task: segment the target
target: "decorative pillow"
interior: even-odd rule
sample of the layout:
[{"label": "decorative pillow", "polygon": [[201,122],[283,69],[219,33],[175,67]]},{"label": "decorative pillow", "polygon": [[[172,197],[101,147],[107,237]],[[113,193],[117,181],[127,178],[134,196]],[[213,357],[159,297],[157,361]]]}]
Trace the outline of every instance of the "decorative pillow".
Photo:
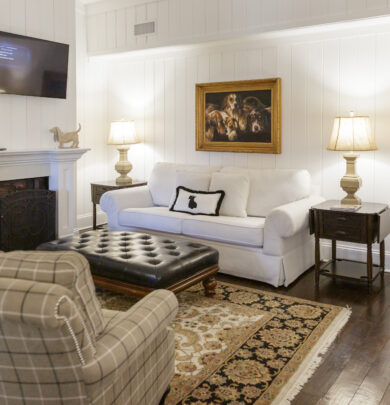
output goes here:
[{"label": "decorative pillow", "polygon": [[193,215],[201,215],[218,216],[223,199],[225,195],[224,191],[220,190],[214,192],[200,191],[195,191],[179,185],[176,190],[176,197],[170,209],[172,211],[192,214]]},{"label": "decorative pillow", "polygon": [[184,170],[176,170],[176,183],[174,191],[172,194],[169,205],[171,208],[176,198],[177,188],[179,185],[192,190],[208,191],[209,189],[211,178],[211,173],[203,172],[199,172]]},{"label": "decorative pillow", "polygon": [[221,205],[220,215],[238,217],[247,217],[246,209],[249,193],[249,187],[250,183],[248,177],[242,174],[226,173],[216,172],[212,174],[210,187],[210,191],[219,190],[225,190],[225,197]]}]

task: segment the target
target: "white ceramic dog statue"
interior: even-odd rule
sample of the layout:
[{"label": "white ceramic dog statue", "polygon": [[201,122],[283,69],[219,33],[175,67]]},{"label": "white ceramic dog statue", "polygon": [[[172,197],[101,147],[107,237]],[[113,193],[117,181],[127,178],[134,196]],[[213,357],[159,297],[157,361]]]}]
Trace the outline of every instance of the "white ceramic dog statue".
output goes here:
[{"label": "white ceramic dog statue", "polygon": [[[54,134],[54,140],[55,142],[59,142],[59,148],[78,148],[79,144],[79,133],[81,130],[81,124],[79,124],[78,130],[73,132],[64,133],[59,127],[55,127],[50,130],[50,132]],[[73,143],[69,146],[64,146],[64,144],[69,143],[71,142]]]}]

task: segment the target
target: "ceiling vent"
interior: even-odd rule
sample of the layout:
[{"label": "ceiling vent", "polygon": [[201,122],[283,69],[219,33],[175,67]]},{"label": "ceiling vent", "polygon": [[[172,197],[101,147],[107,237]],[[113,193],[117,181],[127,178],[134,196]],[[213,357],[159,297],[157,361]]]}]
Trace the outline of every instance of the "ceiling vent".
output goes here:
[{"label": "ceiling vent", "polygon": [[150,34],[155,33],[155,21],[151,21],[153,22],[149,22],[137,24],[134,25],[134,35],[137,36]]}]

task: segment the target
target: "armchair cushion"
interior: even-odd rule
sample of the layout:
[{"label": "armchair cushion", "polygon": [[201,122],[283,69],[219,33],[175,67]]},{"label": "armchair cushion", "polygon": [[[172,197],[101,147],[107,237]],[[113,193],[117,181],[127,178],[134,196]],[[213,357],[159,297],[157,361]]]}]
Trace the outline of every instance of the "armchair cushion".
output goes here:
[{"label": "armchair cushion", "polygon": [[89,265],[86,259],[81,255],[75,252],[66,251],[62,252],[26,251],[15,251],[6,253],[0,252],[0,279],[5,278],[29,280],[37,282],[56,284],[62,286],[71,291],[73,300],[77,306],[82,317],[88,332],[93,342],[98,335],[102,332],[104,325],[104,320],[100,305],[95,295],[95,289],[89,269]]},{"label": "armchair cushion", "polygon": [[[139,379],[159,380],[163,377],[168,365],[172,365],[174,354],[173,339],[168,339],[167,327],[176,315],[178,306],[177,299],[172,292],[165,290],[157,290],[145,297],[126,312],[104,311],[107,322],[101,338],[96,343],[97,352],[94,360],[83,367],[84,377],[87,391],[92,399],[95,400],[96,393],[100,392],[100,399],[106,394],[111,400],[113,394],[109,388],[116,384],[120,384],[121,380],[131,382],[125,387],[116,387],[121,391],[125,390],[128,400],[137,390],[137,386],[144,386],[146,382]],[[144,366],[147,361],[149,375],[143,376],[139,369]],[[147,403],[143,400],[139,402],[135,401],[130,403]],[[123,373],[132,373],[124,378]],[[158,350],[158,356],[153,355]],[[154,364],[149,364],[152,358]],[[145,393],[139,393],[137,395],[145,395]],[[156,340],[156,344],[151,343]]]}]

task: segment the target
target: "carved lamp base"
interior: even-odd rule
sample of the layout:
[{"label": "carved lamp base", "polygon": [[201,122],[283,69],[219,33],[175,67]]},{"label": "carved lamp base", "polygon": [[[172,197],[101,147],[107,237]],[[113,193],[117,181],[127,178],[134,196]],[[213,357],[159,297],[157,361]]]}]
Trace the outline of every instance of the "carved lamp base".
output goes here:
[{"label": "carved lamp base", "polygon": [[128,160],[128,153],[129,147],[119,147],[118,149],[120,156],[120,160],[116,163],[115,167],[116,171],[121,175],[116,179],[116,184],[119,185],[128,185],[132,184],[132,179],[128,176],[126,175],[132,170],[132,166],[131,164]]},{"label": "carved lamp base", "polygon": [[354,195],[362,185],[362,179],[356,173],[355,168],[355,164],[356,160],[359,156],[359,154],[353,153],[347,153],[343,155],[346,160],[346,173],[340,181],[341,188],[348,194],[341,200],[341,204],[346,205],[361,205],[361,199]]}]

